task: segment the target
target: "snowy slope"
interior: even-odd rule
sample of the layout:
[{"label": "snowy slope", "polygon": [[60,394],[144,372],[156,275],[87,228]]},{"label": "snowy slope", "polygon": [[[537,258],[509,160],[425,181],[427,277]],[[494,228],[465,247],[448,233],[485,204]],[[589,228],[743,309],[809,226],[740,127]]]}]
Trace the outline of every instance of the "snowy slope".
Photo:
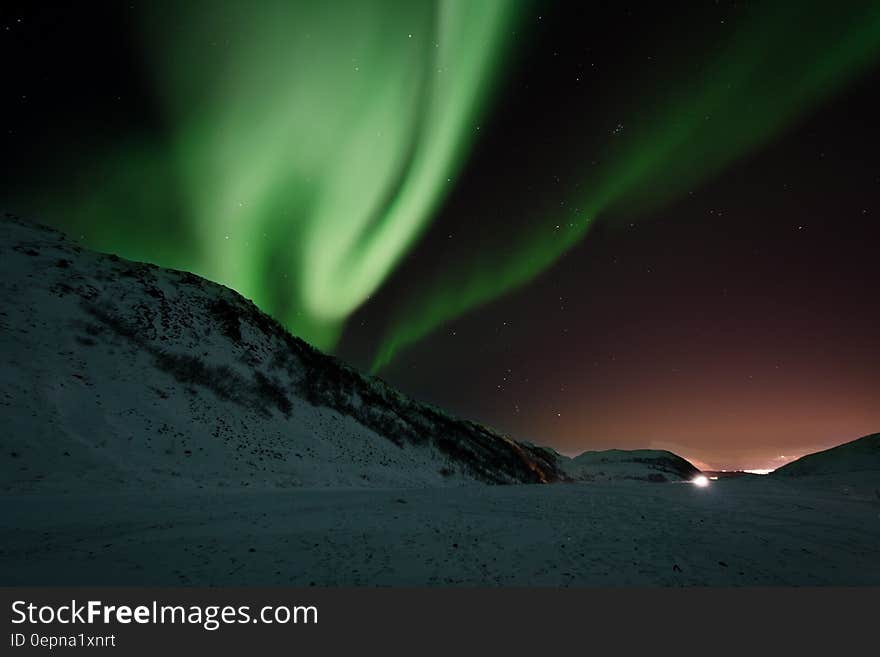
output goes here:
[{"label": "snowy slope", "polygon": [[856,440],[819,452],[809,454],[789,463],[773,472],[773,476],[790,476],[794,477],[854,473],[859,472],[875,472],[880,481],[880,433],[865,436]]},{"label": "snowy slope", "polygon": [[554,481],[562,476],[551,452],[515,442],[477,424],[455,419],[432,407],[412,401],[377,379],[365,377],[288,334],[281,326],[235,292],[183,271],[169,270],[85,250],[56,231],[7,215],[0,223],[0,484],[6,492],[199,487],[350,487],[450,485],[473,481],[503,483]]},{"label": "snowy slope", "polygon": [[700,472],[696,467],[683,458],[671,452],[663,450],[622,450],[612,449],[600,451],[587,451],[562,464],[566,472],[572,479],[580,481],[636,480],[658,482],[690,480]]}]

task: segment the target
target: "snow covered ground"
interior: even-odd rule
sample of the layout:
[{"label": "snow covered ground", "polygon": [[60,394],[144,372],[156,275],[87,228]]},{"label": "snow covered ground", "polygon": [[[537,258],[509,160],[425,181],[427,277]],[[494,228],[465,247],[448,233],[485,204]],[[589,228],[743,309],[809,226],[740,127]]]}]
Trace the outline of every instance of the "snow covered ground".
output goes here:
[{"label": "snow covered ground", "polygon": [[274,585],[329,586],[631,586],[880,585],[880,499],[846,495],[837,490],[763,477],[718,481],[703,489],[689,484],[633,482],[497,486],[474,485],[452,488],[252,491],[84,495],[20,495],[0,497],[0,581],[4,584]]}]

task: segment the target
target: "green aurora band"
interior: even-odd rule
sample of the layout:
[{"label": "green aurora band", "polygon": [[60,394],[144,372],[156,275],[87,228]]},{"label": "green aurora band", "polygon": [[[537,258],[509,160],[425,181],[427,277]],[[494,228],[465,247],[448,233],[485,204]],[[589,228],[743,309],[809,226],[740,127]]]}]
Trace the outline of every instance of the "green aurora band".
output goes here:
[{"label": "green aurora band", "polygon": [[305,0],[266,0],[257,4],[233,2],[148,3],[141,17],[147,61],[170,133],[164,143],[129,143],[105,155],[105,165],[80,181],[72,210],[69,191],[62,208],[91,245],[164,265],[187,269],[236,289],[301,337],[324,350],[333,349],[347,317],[377,289],[425,229],[466,158],[499,70],[521,4],[504,0]]},{"label": "green aurora band", "polygon": [[[513,0],[326,0],[245,2],[149,3],[140,16],[146,69],[152,73],[162,121],[158,134],[111,141],[82,162],[73,185],[46,194],[49,213],[64,214],[92,247],[193,272],[234,288],[306,340],[327,351],[335,348],[347,318],[376,292],[431,223],[466,160],[514,42],[527,4]],[[524,207],[521,228],[498,236],[498,249],[476,251],[453,263],[434,285],[415,283],[391,320],[372,366],[374,371],[445,322],[531,281],[582,239],[597,215],[644,212],[672,199],[781,132],[869,68],[880,54],[880,4],[846,5],[780,2],[751,7],[730,41],[685,54],[701,66],[623,82],[620,91],[640,102],[618,117],[627,129],[609,139],[603,152],[585,152],[583,161],[598,160],[601,166],[584,169],[566,207],[579,209],[558,217],[534,216]]]},{"label": "green aurora band", "polygon": [[[500,0],[420,2],[261,2],[259,12],[245,7],[240,16],[224,15],[225,26],[232,23],[235,45],[228,49],[218,84],[191,97],[193,72],[188,70],[176,85],[174,97],[185,125],[187,108],[200,105],[184,141],[185,188],[195,191],[192,203],[212,278],[228,283],[283,320],[293,331],[321,348],[332,349],[346,318],[375,291],[422,232],[464,160],[498,63],[514,5]],[[191,61],[191,46],[184,39],[165,67],[172,79],[179,61]],[[291,286],[280,286],[285,298],[278,299],[278,282],[267,282],[265,262],[280,261],[270,279],[284,269]],[[191,24],[204,27],[212,12],[199,11]]]},{"label": "green aurora band", "polygon": [[577,208],[562,216],[538,218],[492,253],[481,252],[465,262],[458,261],[432,289],[419,290],[403,308],[385,337],[371,368],[374,372],[386,366],[401,349],[418,341],[444,323],[523,285],[548,268],[585,236],[597,214],[613,211],[630,215],[659,207],[753,149],[762,145],[871,67],[880,55],[880,4],[852,5],[849,13],[833,3],[780,3],[761,6],[757,16],[695,74],[683,79],[665,78],[659,90],[643,89],[647,99],[653,95],[657,101],[621,120],[627,127],[623,137],[614,137],[600,169],[581,176],[585,187],[565,206]]}]

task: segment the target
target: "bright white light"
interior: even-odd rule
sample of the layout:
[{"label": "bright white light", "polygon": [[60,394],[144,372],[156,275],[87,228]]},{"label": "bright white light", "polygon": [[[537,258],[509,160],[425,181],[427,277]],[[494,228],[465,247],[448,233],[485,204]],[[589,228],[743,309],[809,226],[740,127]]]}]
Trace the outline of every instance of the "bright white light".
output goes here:
[{"label": "bright white light", "polygon": [[709,484],[709,479],[704,475],[698,475],[691,480],[693,484],[699,487],[707,487]]}]

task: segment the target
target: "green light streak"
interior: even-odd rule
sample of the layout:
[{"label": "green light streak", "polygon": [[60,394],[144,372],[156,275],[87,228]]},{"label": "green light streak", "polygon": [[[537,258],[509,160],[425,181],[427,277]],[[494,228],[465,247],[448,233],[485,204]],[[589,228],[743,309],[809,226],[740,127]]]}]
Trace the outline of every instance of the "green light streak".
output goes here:
[{"label": "green light streak", "polygon": [[[299,2],[269,0],[255,4],[244,2],[147,3],[142,17],[148,69],[153,75],[170,134],[167,143],[138,147],[128,145],[110,158],[97,186],[77,191],[82,200],[71,210],[69,197],[64,198],[65,214],[75,214],[90,244],[126,255],[191,270],[236,289],[311,343],[328,350],[334,346],[346,318],[377,289],[429,223],[433,212],[451,187],[477,133],[476,123],[484,112],[520,3],[503,0],[310,0]],[[164,221],[153,213],[171,211],[186,239],[146,239],[142,224]]]},{"label": "green light streak", "polygon": [[[515,0],[323,0],[247,2],[157,2],[142,9],[145,68],[152,73],[164,120],[162,137],[121,142],[99,159],[91,154],[78,163],[81,175],[74,188],[45,193],[48,214],[64,215],[91,247],[194,272],[237,289],[316,347],[333,349],[349,315],[372,296],[422,234],[452,186],[476,136],[476,125],[487,110],[492,83],[502,75],[504,53],[515,42],[513,28],[524,4]],[[581,211],[558,216],[536,215],[521,231],[497,236],[497,246],[451,263],[431,288],[413,286],[410,303],[402,303],[375,357],[374,371],[445,322],[529,282],[553,264],[584,237],[598,214],[630,215],[664,204],[785,130],[872,65],[880,53],[880,5],[777,2],[753,6],[730,42],[688,53],[684,66],[650,74],[650,85],[621,80],[621,91],[639,107],[619,116],[626,129],[583,159],[602,163],[581,176],[580,191],[564,200]],[[596,98],[596,105],[612,107],[617,99]]]},{"label": "green light streak", "polygon": [[[513,5],[495,0],[476,2],[448,1],[424,2],[278,3],[235,21],[234,34],[241,43],[231,58],[234,62],[215,94],[194,117],[192,157],[186,157],[201,243],[207,245],[209,276],[229,284],[281,317],[294,331],[321,348],[333,347],[345,318],[377,289],[427,224],[436,205],[442,200],[472,141],[475,121],[485,104],[488,85],[496,71]],[[278,285],[268,281],[263,266],[274,257],[277,271],[287,272],[286,299],[277,299]],[[242,248],[242,244],[262,244],[261,248]]]},{"label": "green light streak", "polygon": [[706,179],[748,152],[764,144],[863,73],[880,56],[880,5],[850,6],[781,3],[764,6],[720,53],[709,60],[699,73],[687,77],[665,76],[658,101],[622,121],[627,126],[622,136],[613,137],[598,172],[584,177],[587,191],[572,204],[582,212],[535,223],[491,253],[481,252],[467,262],[458,262],[432,289],[418,290],[410,303],[404,306],[382,342],[372,366],[373,372],[387,365],[400,350],[416,342],[443,323],[524,284],[552,265],[587,233],[593,219],[603,212],[633,213],[659,206]]}]

